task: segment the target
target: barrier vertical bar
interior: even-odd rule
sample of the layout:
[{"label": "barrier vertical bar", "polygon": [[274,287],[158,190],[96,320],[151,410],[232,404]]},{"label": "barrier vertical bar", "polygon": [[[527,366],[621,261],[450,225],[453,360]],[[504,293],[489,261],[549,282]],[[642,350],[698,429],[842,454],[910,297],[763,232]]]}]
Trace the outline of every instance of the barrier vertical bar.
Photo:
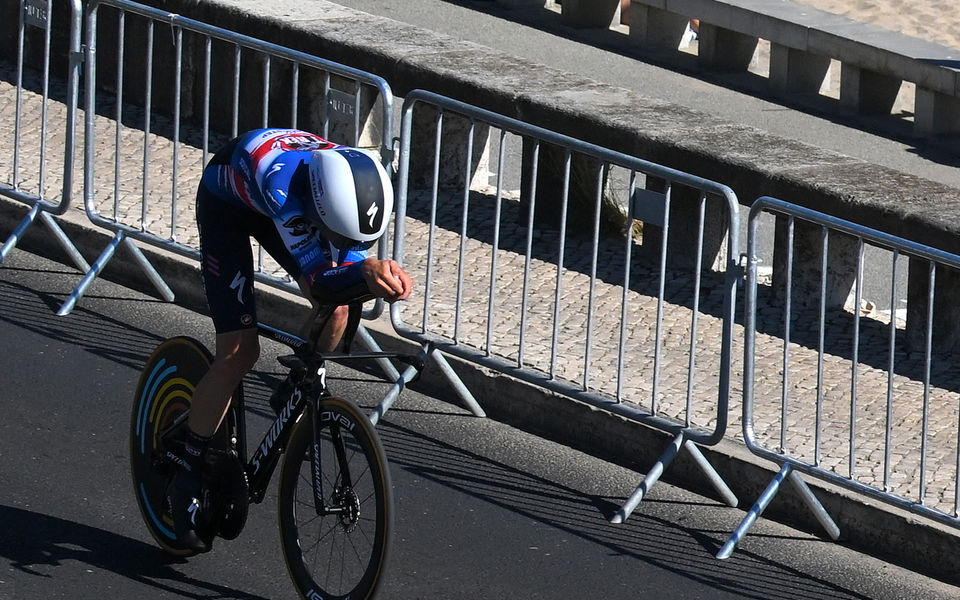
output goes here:
[{"label": "barrier vertical bar", "polygon": [[527,318],[528,302],[530,290],[530,271],[532,256],[532,251],[533,230],[537,199],[537,181],[539,177],[539,164],[540,144],[539,140],[533,139],[530,182],[530,189],[528,193],[529,202],[526,229],[525,250],[522,295],[521,299],[519,337],[517,367],[522,368],[524,361],[524,353],[526,345]]},{"label": "barrier vertical bar", "polygon": [[562,191],[560,207],[560,227],[558,243],[558,254],[554,280],[553,325],[551,335],[552,340],[549,367],[549,374],[551,378],[556,378],[557,360],[557,351],[559,335],[560,313],[560,303],[563,292],[563,283],[562,279],[565,254],[568,211],[569,205],[572,155],[569,150],[565,150],[564,154]]},{"label": "barrier vertical bar", "polygon": [[181,131],[180,127],[181,115],[182,58],[183,31],[179,26],[171,25],[175,34],[175,55],[174,59],[175,69],[174,73],[173,108],[173,153],[170,222],[170,230],[169,239],[175,242],[177,238],[176,226],[177,222],[179,194],[180,160],[180,143]]},{"label": "barrier vertical bar", "polygon": [[596,299],[597,267],[600,238],[600,219],[602,207],[603,187],[607,166],[598,160],[597,182],[593,206],[594,218],[592,233],[591,255],[589,281],[586,333],[585,338],[585,350],[583,358],[583,368],[584,376],[582,388],[586,392],[590,387],[591,350],[593,343],[594,323]]}]

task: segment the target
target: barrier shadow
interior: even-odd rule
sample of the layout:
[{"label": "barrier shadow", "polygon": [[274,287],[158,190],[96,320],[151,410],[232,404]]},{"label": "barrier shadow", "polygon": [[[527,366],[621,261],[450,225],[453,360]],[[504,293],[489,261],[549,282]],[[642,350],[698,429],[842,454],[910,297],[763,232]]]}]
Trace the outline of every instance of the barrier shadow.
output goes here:
[{"label": "barrier shadow", "polygon": [[[563,249],[565,270],[589,276],[594,248],[591,224],[571,223],[566,227]],[[471,191],[466,231],[467,237],[492,247],[496,222],[496,196]],[[622,287],[627,266],[625,260],[625,237],[601,235],[597,247],[597,281]],[[501,202],[499,249],[522,256],[526,255],[527,227],[520,202],[504,198]],[[644,250],[639,243],[633,242],[630,266],[630,291],[655,299],[659,293],[659,268],[652,253]],[[694,306],[694,274],[691,269],[676,268],[668,265],[664,285],[664,300],[670,304],[690,308]],[[699,302],[700,311],[715,317],[722,317],[724,273],[703,269]],[[531,258],[555,265],[559,259],[561,234],[559,230],[534,224]],[[463,226],[462,201],[451,194],[442,196],[438,201],[435,224],[440,228],[459,235]],[[412,189],[407,200],[407,217],[427,224],[431,223],[431,202],[428,193]]]},{"label": "barrier shadow", "polygon": [[[636,514],[624,524],[610,525],[606,515],[617,508],[624,499],[588,494],[423,435],[388,420],[377,427],[392,465],[417,477],[451,489],[601,547],[613,557],[623,557],[661,569],[745,599],[790,600],[799,597],[868,600],[866,596],[852,589],[747,550],[738,550],[736,561],[717,561],[713,556],[727,534],[723,531],[684,526],[661,516],[650,515],[671,502],[652,497],[645,499],[649,509]],[[704,499],[705,506],[728,510],[723,505]]]},{"label": "barrier shadow", "polygon": [[[858,316],[847,310],[834,310],[826,312],[824,324],[824,353],[850,361],[856,356],[860,364],[886,372],[890,362],[890,324],[867,315]],[[916,342],[910,339],[906,330],[900,326],[894,333],[893,374],[922,382],[926,375],[926,362],[923,350],[914,347]],[[756,333],[786,339],[784,305],[771,286],[758,286]],[[816,350],[820,344],[819,311],[815,308],[795,308],[791,311],[789,336],[791,342],[807,349]],[[954,359],[953,353],[933,351],[930,363],[930,382],[932,387],[952,391],[960,391],[960,367]]]}]

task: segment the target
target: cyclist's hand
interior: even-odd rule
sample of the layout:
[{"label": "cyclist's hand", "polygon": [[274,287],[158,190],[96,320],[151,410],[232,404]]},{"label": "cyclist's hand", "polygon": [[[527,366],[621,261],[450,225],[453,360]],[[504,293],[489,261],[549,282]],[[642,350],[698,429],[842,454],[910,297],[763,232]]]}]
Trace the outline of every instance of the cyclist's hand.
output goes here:
[{"label": "cyclist's hand", "polygon": [[361,272],[371,293],[390,302],[407,299],[412,291],[412,280],[406,272],[393,260],[381,260],[373,258],[368,258],[362,263]]}]

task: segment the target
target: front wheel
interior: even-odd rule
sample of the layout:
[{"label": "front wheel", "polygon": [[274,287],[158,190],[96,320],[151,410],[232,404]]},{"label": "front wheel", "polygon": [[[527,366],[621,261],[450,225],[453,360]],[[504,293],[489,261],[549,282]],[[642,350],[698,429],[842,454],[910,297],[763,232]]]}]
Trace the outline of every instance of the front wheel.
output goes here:
[{"label": "front wheel", "polygon": [[[308,600],[323,599],[365,600],[373,597],[382,580],[392,529],[392,493],[386,458],[377,434],[367,417],[351,402],[337,398],[325,398],[319,401],[319,416],[315,419],[310,410],[306,411],[291,438],[282,468],[279,489],[279,524],[285,563],[301,597]],[[314,428],[320,429],[314,451]],[[315,495],[315,481],[321,491]]]}]

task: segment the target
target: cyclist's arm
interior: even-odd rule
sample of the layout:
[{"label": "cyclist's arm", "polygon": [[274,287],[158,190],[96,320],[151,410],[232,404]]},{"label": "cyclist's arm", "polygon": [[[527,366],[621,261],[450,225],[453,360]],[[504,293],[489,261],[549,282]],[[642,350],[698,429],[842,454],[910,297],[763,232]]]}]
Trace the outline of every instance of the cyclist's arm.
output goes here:
[{"label": "cyclist's arm", "polygon": [[322,269],[307,279],[311,297],[324,304],[344,304],[366,296],[378,297],[393,302],[408,298],[412,289],[412,279],[395,261],[372,258],[365,258],[361,261]]}]

